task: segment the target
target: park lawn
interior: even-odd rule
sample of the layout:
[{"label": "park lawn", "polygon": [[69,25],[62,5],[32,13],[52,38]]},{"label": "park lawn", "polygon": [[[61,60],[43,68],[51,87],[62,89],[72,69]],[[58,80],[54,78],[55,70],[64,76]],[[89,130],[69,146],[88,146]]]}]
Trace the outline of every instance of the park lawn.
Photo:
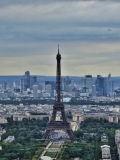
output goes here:
[{"label": "park lawn", "polygon": [[51,145],[50,148],[60,148],[62,146],[60,145],[56,146],[58,145]]},{"label": "park lawn", "polygon": [[57,154],[57,152],[47,152],[46,151],[45,156],[48,156],[52,158],[56,158]]}]

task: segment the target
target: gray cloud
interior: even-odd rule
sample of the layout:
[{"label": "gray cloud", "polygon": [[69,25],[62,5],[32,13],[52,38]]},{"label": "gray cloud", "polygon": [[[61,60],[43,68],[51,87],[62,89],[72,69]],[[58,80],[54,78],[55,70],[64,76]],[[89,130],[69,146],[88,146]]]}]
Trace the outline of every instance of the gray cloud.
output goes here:
[{"label": "gray cloud", "polygon": [[[103,70],[103,74],[108,72],[113,71],[112,65],[114,64],[114,74],[116,75],[119,73],[117,68],[119,65],[120,55],[119,57],[120,49],[119,45],[120,37],[120,28],[119,13],[120,3],[117,1],[82,1],[64,0],[60,1],[56,0],[47,1],[39,0],[27,0],[23,1],[15,0],[0,1],[0,53],[1,59],[0,68],[0,74],[8,74],[8,69],[11,68],[11,74],[15,74],[23,72],[29,69],[35,74],[50,74],[52,75],[56,73],[49,70],[54,70],[55,64],[54,57],[57,51],[57,44],[60,43],[61,47],[61,52],[63,56],[63,60],[62,61],[64,69],[63,73],[64,75],[68,74],[73,75],[84,74],[85,70],[95,75],[98,72]],[[68,65],[71,68],[67,69]],[[105,66],[105,69],[102,67]],[[21,68],[21,71],[18,69]]]}]

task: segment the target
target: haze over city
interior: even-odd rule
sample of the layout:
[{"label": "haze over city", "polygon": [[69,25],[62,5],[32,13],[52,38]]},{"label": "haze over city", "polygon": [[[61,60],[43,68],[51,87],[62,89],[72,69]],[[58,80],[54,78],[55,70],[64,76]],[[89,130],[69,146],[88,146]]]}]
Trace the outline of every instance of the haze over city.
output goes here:
[{"label": "haze over city", "polygon": [[22,75],[25,70],[30,70],[31,74],[35,75],[55,75],[56,73],[55,64],[56,66],[55,56],[57,53],[57,45],[60,44],[60,52],[62,56],[62,75],[84,76],[86,74],[91,74],[95,77],[98,73],[106,77],[108,73],[112,73],[113,76],[119,76],[120,56],[120,44],[119,46],[120,38],[120,24],[119,17],[120,1],[75,1],[69,0],[57,1],[53,0],[49,1],[39,0],[23,0],[19,1],[13,0],[6,0],[4,1],[0,1],[0,23],[1,21],[0,30],[0,75]]}]

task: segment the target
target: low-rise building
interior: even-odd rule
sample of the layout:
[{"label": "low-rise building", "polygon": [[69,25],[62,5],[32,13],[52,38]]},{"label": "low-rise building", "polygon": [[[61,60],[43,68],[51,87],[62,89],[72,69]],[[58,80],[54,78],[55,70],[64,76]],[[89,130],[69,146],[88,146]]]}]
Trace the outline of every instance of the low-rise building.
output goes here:
[{"label": "low-rise building", "polygon": [[6,130],[5,129],[1,129],[0,132],[0,136],[2,136],[5,132],[6,134]]},{"label": "low-rise building", "polygon": [[49,118],[49,115],[13,115],[13,121],[22,121],[24,119],[30,120],[34,119],[39,120],[37,119],[42,120],[45,118]]},{"label": "low-rise building", "polygon": [[4,117],[0,117],[0,124],[2,124],[7,123],[7,119]]},{"label": "low-rise building", "polygon": [[0,146],[0,150],[2,150],[2,146]]},{"label": "low-rise building", "polygon": [[79,123],[72,121],[69,123],[71,124],[71,128],[73,131],[77,131],[79,128]]},{"label": "low-rise building", "polygon": [[116,130],[115,133],[115,142],[117,145],[117,149],[119,156],[119,160],[120,158],[120,130]]},{"label": "low-rise building", "polygon": [[9,136],[4,140],[2,141],[7,142],[9,142],[10,143],[15,140],[15,137],[13,136]]},{"label": "low-rise building", "polygon": [[108,142],[108,138],[104,132],[103,135],[101,137],[101,142]]},{"label": "low-rise building", "polygon": [[108,159],[106,160],[111,160],[110,146],[106,145],[102,145],[104,146],[101,146],[102,152],[102,159],[104,160]]},{"label": "low-rise building", "polygon": [[116,144],[120,143],[120,130],[116,130],[115,133],[115,142]]},{"label": "low-rise building", "polygon": [[117,149],[119,156],[119,160],[120,160],[120,143],[117,144]]}]

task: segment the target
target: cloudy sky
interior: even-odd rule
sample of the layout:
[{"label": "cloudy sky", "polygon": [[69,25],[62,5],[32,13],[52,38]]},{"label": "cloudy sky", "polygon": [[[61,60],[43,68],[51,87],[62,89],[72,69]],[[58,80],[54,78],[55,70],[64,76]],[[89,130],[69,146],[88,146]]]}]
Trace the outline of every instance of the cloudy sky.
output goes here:
[{"label": "cloudy sky", "polygon": [[88,0],[90,1],[84,0],[36,0],[0,0],[0,75],[23,75],[26,70],[29,70],[31,74],[38,75],[56,75],[56,61],[55,57],[57,53],[57,46],[59,42],[60,48],[60,52],[62,56],[62,75],[70,75],[83,76],[86,74],[91,74],[95,77],[98,73],[106,77],[110,72],[114,76],[120,76],[120,0]]}]

